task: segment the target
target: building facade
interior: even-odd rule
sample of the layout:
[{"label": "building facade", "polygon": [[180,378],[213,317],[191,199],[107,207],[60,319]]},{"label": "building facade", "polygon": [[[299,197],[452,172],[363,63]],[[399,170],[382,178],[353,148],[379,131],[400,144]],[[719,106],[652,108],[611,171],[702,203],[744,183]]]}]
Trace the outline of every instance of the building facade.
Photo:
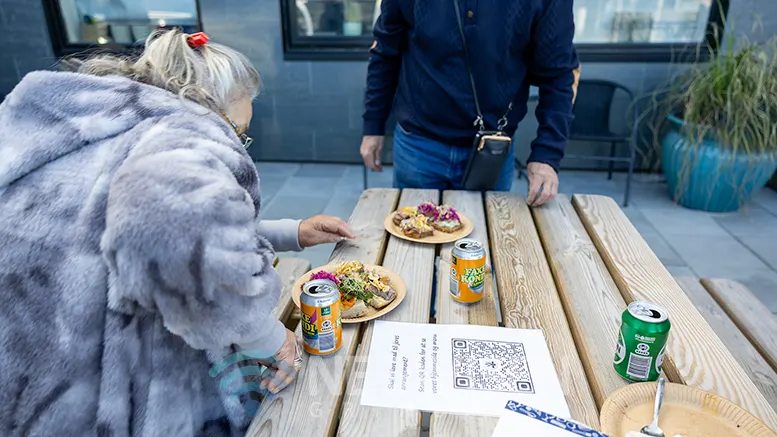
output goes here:
[{"label": "building facade", "polygon": [[[256,160],[360,163],[361,113],[371,27],[380,10],[378,0],[0,0],[0,96],[4,95],[29,71],[53,67],[57,58],[97,44],[116,49],[134,44],[157,26],[175,26],[206,31],[214,41],[225,43],[245,53],[262,73],[265,87],[255,104],[255,114],[250,133],[256,140],[250,151]],[[730,4],[716,0],[575,0],[576,38],[582,63],[582,79],[613,79],[640,95],[650,92],[684,67],[711,27],[723,24],[716,5],[722,4],[726,10],[725,35],[746,35],[753,41],[765,41],[777,32],[777,0],[730,0]],[[526,156],[536,129],[532,106],[516,135],[519,157]],[[625,113],[629,104],[624,97],[617,97],[611,122],[614,131],[627,129]],[[608,153],[609,145],[573,144],[568,148],[575,153]],[[465,8],[484,7],[488,0],[465,0]],[[584,161],[565,160],[564,166],[578,168],[592,165]],[[384,160],[391,162],[390,146]]]}]

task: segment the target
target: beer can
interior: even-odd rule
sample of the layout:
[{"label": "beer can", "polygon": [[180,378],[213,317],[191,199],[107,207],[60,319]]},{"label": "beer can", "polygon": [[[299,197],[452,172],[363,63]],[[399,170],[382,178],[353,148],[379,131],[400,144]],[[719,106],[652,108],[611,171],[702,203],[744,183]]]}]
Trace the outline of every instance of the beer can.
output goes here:
[{"label": "beer can", "polygon": [[455,242],[451,254],[450,289],[451,297],[455,300],[462,303],[474,303],[479,301],[483,298],[485,285],[486,261],[486,252],[484,246],[479,241],[469,238],[464,238]]},{"label": "beer can", "polygon": [[342,329],[340,311],[340,293],[336,283],[326,279],[315,279],[304,284],[302,293],[300,297],[302,334],[303,334],[303,349],[313,355],[327,355],[335,353],[341,346],[342,340]]},{"label": "beer can", "polygon": [[653,303],[637,301],[629,304],[627,309],[622,315],[622,322],[615,351],[614,364],[615,369],[621,377],[634,382],[654,381],[658,379],[663,364],[668,336],[671,327],[667,310]]}]

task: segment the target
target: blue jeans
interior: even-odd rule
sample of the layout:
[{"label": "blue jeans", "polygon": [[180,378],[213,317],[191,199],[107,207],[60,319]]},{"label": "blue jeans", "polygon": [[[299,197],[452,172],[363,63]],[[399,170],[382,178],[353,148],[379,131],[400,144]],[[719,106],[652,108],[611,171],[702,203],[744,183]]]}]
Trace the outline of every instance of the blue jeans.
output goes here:
[{"label": "blue jeans", "polygon": [[[472,148],[451,146],[404,130],[398,123],[394,133],[393,151],[394,187],[399,189],[410,188],[433,189],[441,190],[452,189],[461,189],[467,163],[472,152]],[[510,191],[514,177],[514,144],[509,151],[507,159],[499,172],[499,177],[494,191]]]}]

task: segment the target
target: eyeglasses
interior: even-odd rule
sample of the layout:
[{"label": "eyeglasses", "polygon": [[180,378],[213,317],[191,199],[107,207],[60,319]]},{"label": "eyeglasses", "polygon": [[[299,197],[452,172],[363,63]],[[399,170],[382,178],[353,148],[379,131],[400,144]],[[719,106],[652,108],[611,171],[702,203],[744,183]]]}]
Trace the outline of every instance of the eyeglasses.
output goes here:
[{"label": "eyeglasses", "polygon": [[227,115],[223,113],[223,116],[228,122],[231,126],[241,141],[243,145],[247,150],[253,142],[253,139],[246,134],[246,133],[241,131],[241,130],[233,120]]}]

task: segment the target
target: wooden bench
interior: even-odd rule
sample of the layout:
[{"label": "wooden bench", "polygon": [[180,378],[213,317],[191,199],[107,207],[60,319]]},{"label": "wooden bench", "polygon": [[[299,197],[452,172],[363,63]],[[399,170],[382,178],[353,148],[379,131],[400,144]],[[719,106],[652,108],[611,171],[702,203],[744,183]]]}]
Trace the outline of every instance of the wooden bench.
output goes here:
[{"label": "wooden bench", "polygon": [[670,380],[715,393],[736,403],[760,418],[773,429],[777,429],[777,414],[746,372],[669,273],[613,199],[601,196],[576,195],[572,198],[574,206],[626,302],[641,300],[654,302],[668,309],[673,327],[673,334],[669,338],[664,369]]},{"label": "wooden bench", "polygon": [[710,294],[769,364],[777,372],[777,319],[767,307],[743,285],[735,281],[723,279],[702,278],[701,282]]},{"label": "wooden bench", "polygon": [[504,325],[509,328],[542,329],[573,419],[595,428],[599,427],[598,410],[590,389],[567,319],[546,257],[528,205],[522,197],[507,193],[487,193],[486,198],[486,207],[489,226],[490,241],[494,242],[492,255],[497,275],[497,290]]},{"label": "wooden bench", "polygon": [[740,364],[773,407],[777,407],[777,372],[769,366],[763,357],[710,294],[701,284],[697,277],[675,277],[677,282],[723,342]]}]

